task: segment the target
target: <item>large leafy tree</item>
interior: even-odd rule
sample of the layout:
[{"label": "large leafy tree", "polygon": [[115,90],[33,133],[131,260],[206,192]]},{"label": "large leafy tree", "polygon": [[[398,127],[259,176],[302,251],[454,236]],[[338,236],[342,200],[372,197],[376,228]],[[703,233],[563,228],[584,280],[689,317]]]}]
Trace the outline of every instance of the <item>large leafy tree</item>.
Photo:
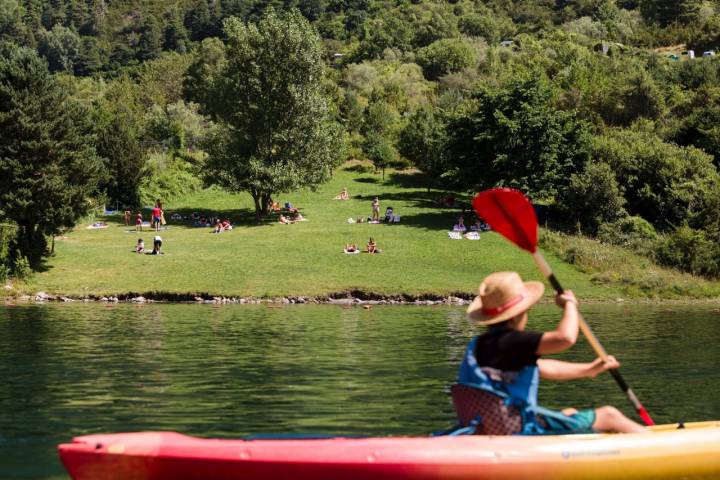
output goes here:
[{"label": "large leafy tree", "polygon": [[222,105],[215,102],[205,106],[219,123],[218,130],[208,143],[207,178],[212,182],[230,190],[250,192],[255,202],[257,216],[267,215],[267,203],[273,194],[290,191],[303,187],[314,187],[327,180],[339,158],[340,136],[337,125],[332,122],[328,102],[322,86],[323,67],[321,43],[317,33],[298,11],[278,15],[270,8],[257,24],[246,24],[236,18],[227,19],[224,26],[227,38],[226,59],[216,77],[207,83],[215,97],[224,99]]},{"label": "large leafy tree", "polygon": [[441,111],[434,113],[428,109],[421,109],[413,114],[399,136],[399,145],[400,153],[411,161],[417,167],[425,173],[434,184],[440,184],[443,176],[448,168],[447,162],[446,145],[447,140],[444,119]]},{"label": "large leafy tree", "polygon": [[95,124],[97,139],[97,153],[103,158],[107,173],[101,186],[111,200],[127,206],[138,206],[140,202],[140,183],[145,171],[145,154],[140,143],[135,120],[131,111],[122,104],[112,107],[105,102],[96,107]]},{"label": "large leafy tree", "polygon": [[86,112],[70,100],[65,90],[48,72],[46,64],[32,50],[5,43],[0,45],[0,217],[18,224],[18,234],[12,245],[14,259],[23,254],[36,267],[47,250],[46,236],[57,233],[61,227],[71,227],[87,209],[87,199],[95,190],[102,170],[101,163],[95,151]]},{"label": "large leafy tree", "polygon": [[588,157],[588,139],[586,125],[577,119],[574,111],[561,111],[555,105],[555,92],[547,79],[541,74],[526,73],[515,76],[505,87],[480,87],[449,122],[447,129],[449,161],[452,175],[460,186],[475,190],[501,185],[518,188],[535,196],[551,197],[567,184],[569,175],[582,169]]}]

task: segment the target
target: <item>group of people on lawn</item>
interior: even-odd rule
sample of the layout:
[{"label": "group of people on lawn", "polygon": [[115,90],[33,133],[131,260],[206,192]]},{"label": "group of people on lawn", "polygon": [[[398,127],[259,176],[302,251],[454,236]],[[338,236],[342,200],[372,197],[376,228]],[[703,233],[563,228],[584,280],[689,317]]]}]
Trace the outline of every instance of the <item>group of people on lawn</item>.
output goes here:
[{"label": "group of people on lawn", "polygon": [[[372,236],[370,237],[368,243],[366,244],[366,248],[365,253],[380,253],[383,251],[377,248],[377,244]],[[347,243],[344,249],[344,253],[351,254],[360,253],[358,246],[354,243]]]},{"label": "group of people on lawn", "polygon": [[161,235],[155,235],[153,241],[153,248],[151,252],[146,251],[143,239],[139,238],[135,248],[135,252],[139,254],[147,253],[155,255],[159,255],[163,254],[162,249],[161,251],[163,241]]},{"label": "group of people on lawn", "polygon": [[[166,224],[164,213],[161,201],[158,199],[152,209],[150,227],[156,231],[160,231],[160,226]],[[135,222],[136,232],[143,231],[143,219],[142,212],[138,212],[135,218]],[[130,222],[132,213],[130,210],[125,210],[124,214],[126,226],[130,226]]]}]

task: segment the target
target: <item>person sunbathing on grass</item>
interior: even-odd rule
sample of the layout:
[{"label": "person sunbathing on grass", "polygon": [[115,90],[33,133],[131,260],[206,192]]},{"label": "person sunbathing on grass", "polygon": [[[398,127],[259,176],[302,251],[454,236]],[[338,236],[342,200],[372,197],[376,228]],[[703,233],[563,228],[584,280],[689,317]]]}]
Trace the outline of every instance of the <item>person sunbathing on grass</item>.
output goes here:
[{"label": "person sunbathing on grass", "polygon": [[339,194],[334,197],[334,200],[347,200],[349,199],[349,195],[347,189],[347,187],[344,187]]},{"label": "person sunbathing on grass", "polygon": [[[485,278],[479,286],[478,295],[467,309],[467,319],[488,327],[484,333],[472,339],[468,345],[458,375],[458,383],[468,385],[478,385],[490,391],[510,396],[506,404],[533,407],[537,405],[538,383],[540,379],[561,381],[594,377],[605,371],[619,367],[618,361],[610,355],[605,362],[599,358],[587,363],[578,363],[540,357],[566,351],[575,344],[579,331],[579,315],[576,296],[569,290],[555,296],[555,303],[564,312],[555,330],[544,332],[524,331],[528,321],[528,311],[543,296],[544,284],[534,281],[524,282],[516,272],[496,272]],[[558,412],[548,410],[527,417],[523,426],[522,434],[555,434],[613,432],[623,433],[644,432],[645,428],[628,418],[612,405],[578,411],[571,407]],[[504,413],[496,411],[500,404],[494,404],[484,413],[477,412],[486,417],[493,415],[503,417]]]},{"label": "person sunbathing on grass", "polygon": [[344,248],[345,253],[354,253],[358,251],[356,244],[352,243],[347,243],[345,249]]},{"label": "person sunbathing on grass", "polygon": [[373,237],[370,237],[369,241],[367,244],[367,253],[381,253],[381,250],[378,249]]},{"label": "person sunbathing on grass", "polygon": [[295,222],[284,215],[280,213],[278,220],[279,223],[284,224],[290,224]]}]

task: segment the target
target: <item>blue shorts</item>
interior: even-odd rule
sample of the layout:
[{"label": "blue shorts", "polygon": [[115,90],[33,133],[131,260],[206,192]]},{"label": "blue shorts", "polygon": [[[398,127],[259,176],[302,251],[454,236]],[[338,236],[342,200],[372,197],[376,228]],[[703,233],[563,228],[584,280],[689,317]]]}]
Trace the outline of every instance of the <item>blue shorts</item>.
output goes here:
[{"label": "blue shorts", "polygon": [[579,434],[595,433],[592,427],[596,419],[595,409],[585,409],[567,417],[567,420],[562,420],[551,417],[542,416],[542,419],[546,425],[546,434],[552,435]]}]

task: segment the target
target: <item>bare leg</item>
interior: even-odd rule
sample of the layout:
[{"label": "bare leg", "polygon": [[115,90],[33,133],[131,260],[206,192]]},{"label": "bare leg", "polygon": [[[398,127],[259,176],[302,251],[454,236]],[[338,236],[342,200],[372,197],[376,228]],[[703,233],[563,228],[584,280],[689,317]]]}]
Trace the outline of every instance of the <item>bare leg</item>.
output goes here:
[{"label": "bare leg", "polygon": [[596,415],[596,419],[593,425],[593,429],[599,432],[636,433],[646,431],[644,427],[628,418],[617,409],[611,406],[603,406],[595,410]]}]

